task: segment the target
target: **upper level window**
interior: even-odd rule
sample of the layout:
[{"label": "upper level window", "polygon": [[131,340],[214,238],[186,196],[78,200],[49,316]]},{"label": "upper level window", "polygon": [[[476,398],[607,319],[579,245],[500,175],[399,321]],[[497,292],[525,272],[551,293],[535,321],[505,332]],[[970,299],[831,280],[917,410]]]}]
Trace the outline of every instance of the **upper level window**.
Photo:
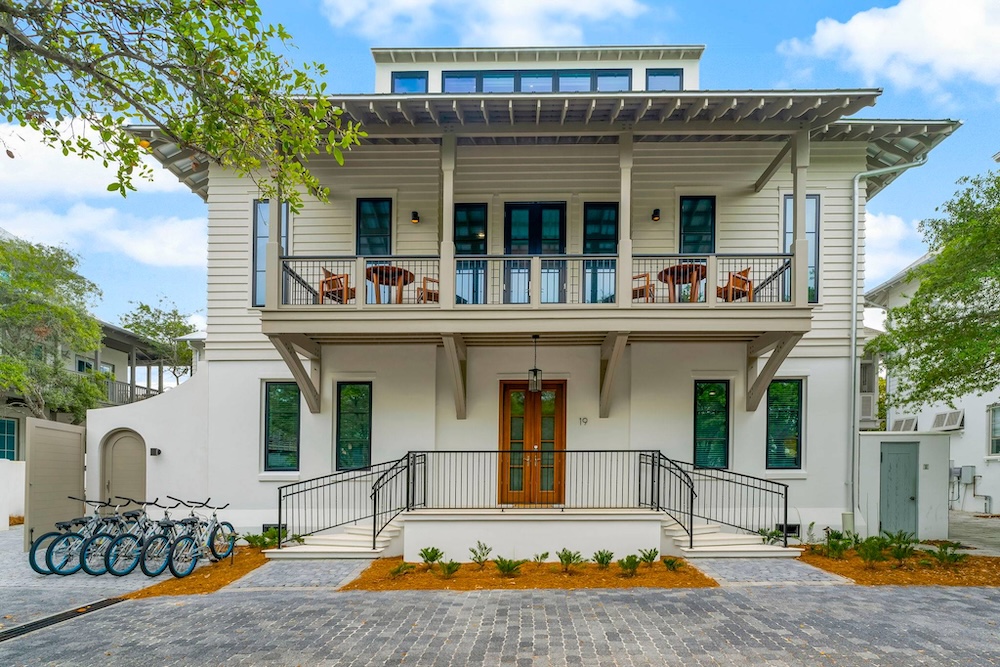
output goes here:
[{"label": "upper level window", "polygon": [[[83,373],[92,370],[94,366],[92,360],[86,359],[78,356],[76,359],[78,372]],[[102,362],[100,365],[100,369],[102,373],[106,373],[114,375],[115,371],[115,368],[113,364]]]},{"label": "upper level window", "polygon": [[428,92],[428,73],[425,71],[402,71],[392,73],[392,93],[403,94],[424,94]]},{"label": "upper level window", "polygon": [[[252,254],[253,277],[252,288],[252,306],[257,307],[263,307],[266,293],[266,247],[269,240],[269,200],[265,199],[254,200],[253,209],[253,224],[254,232]],[[281,247],[279,254],[285,254],[288,248],[288,205],[286,202],[281,208],[281,221],[280,240]]]},{"label": "upper level window", "polygon": [[17,420],[9,418],[0,418],[0,459],[17,460]]},{"label": "upper level window", "polygon": [[646,90],[651,92],[662,91],[680,91],[683,87],[683,69],[647,69],[646,74]]},{"label": "upper level window", "polygon": [[599,92],[625,92],[630,90],[631,86],[631,78],[629,70],[620,70],[600,71],[595,72],[596,82],[595,89]]},{"label": "upper level window", "polygon": [[520,73],[520,92],[529,93],[551,93],[554,89],[554,71],[526,71]]},{"label": "upper level window", "polygon": [[[808,243],[808,299],[810,303],[818,303],[819,234],[820,222],[820,195],[806,195],[806,239]],[[793,195],[785,195],[784,202],[784,252],[791,253],[794,233],[794,224],[793,217],[794,199]]]},{"label": "upper level window", "polygon": [[680,253],[689,254],[710,254],[715,252],[715,196],[685,196],[680,198]]},{"label": "upper level window", "polygon": [[357,254],[363,256],[387,256],[391,254],[391,218],[392,200],[388,198],[357,199]]},{"label": "upper level window", "polygon": [[454,230],[455,255],[487,255],[486,222],[487,205],[480,203],[460,203],[455,205]]},{"label": "upper level window", "polygon": [[515,72],[483,72],[482,79],[481,91],[485,93],[511,93],[515,91],[515,80],[516,76]]},{"label": "upper level window", "polygon": [[444,93],[506,93],[593,92],[616,92],[629,91],[631,87],[631,71],[627,69],[615,70],[582,70],[517,70],[447,71],[442,74],[442,89]]},{"label": "upper level window", "polygon": [[988,409],[990,430],[989,433],[989,448],[988,453],[992,456],[1000,456],[1000,405],[993,405]]}]

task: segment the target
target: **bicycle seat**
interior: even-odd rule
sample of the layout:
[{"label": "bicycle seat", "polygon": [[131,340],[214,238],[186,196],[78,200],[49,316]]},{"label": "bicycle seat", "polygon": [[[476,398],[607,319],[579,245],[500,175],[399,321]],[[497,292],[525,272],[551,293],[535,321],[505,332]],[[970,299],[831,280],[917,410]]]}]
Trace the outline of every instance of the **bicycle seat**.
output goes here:
[{"label": "bicycle seat", "polygon": [[200,521],[197,517],[186,517],[175,522],[184,525],[191,525],[196,524]]},{"label": "bicycle seat", "polygon": [[87,517],[78,517],[69,521],[75,525],[86,525],[91,520]]},{"label": "bicycle seat", "polygon": [[56,528],[60,530],[66,530],[70,528],[74,525],[74,521],[60,521],[55,524]]},{"label": "bicycle seat", "polygon": [[127,518],[135,518],[140,516],[144,513],[143,510],[132,510],[123,513],[123,516]]},{"label": "bicycle seat", "polygon": [[157,524],[161,527],[168,528],[173,527],[176,523],[175,521],[168,519],[161,519]]}]

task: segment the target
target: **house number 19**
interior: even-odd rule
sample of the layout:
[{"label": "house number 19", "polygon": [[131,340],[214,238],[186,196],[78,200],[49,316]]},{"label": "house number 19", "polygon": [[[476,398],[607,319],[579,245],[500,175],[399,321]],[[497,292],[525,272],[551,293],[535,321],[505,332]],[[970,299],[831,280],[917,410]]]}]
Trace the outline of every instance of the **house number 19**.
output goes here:
[{"label": "house number 19", "polygon": [[586,426],[588,422],[588,418],[586,417],[582,417],[579,420],[580,425]]}]

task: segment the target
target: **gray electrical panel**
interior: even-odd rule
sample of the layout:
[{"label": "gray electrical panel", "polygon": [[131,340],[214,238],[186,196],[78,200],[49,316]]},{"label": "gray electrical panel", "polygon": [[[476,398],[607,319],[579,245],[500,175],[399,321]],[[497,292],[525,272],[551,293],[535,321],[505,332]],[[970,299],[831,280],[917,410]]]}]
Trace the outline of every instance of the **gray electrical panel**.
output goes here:
[{"label": "gray electrical panel", "polygon": [[960,482],[963,484],[972,484],[974,481],[975,473],[976,469],[975,466],[961,466]]}]

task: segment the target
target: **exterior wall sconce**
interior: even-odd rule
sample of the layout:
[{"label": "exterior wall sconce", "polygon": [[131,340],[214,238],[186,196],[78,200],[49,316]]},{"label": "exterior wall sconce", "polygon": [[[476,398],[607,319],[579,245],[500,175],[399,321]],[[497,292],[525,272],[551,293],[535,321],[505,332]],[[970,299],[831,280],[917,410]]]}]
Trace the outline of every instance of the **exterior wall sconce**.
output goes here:
[{"label": "exterior wall sconce", "polygon": [[420,222],[420,218],[418,212],[416,211],[412,211],[411,219],[411,223],[413,224],[417,224]]},{"label": "exterior wall sconce", "polygon": [[150,456],[160,456],[162,452],[161,453],[161,449],[157,448],[150,448],[149,452]]},{"label": "exterior wall sconce", "polygon": [[537,343],[539,336],[536,334],[532,336],[534,348],[534,364],[528,373],[528,391],[532,393],[537,393],[542,391],[542,372],[537,366]]},{"label": "exterior wall sconce", "polygon": [[660,214],[660,210],[659,208],[655,208],[652,213],[651,218],[652,221],[656,222],[660,221],[661,216]]}]

